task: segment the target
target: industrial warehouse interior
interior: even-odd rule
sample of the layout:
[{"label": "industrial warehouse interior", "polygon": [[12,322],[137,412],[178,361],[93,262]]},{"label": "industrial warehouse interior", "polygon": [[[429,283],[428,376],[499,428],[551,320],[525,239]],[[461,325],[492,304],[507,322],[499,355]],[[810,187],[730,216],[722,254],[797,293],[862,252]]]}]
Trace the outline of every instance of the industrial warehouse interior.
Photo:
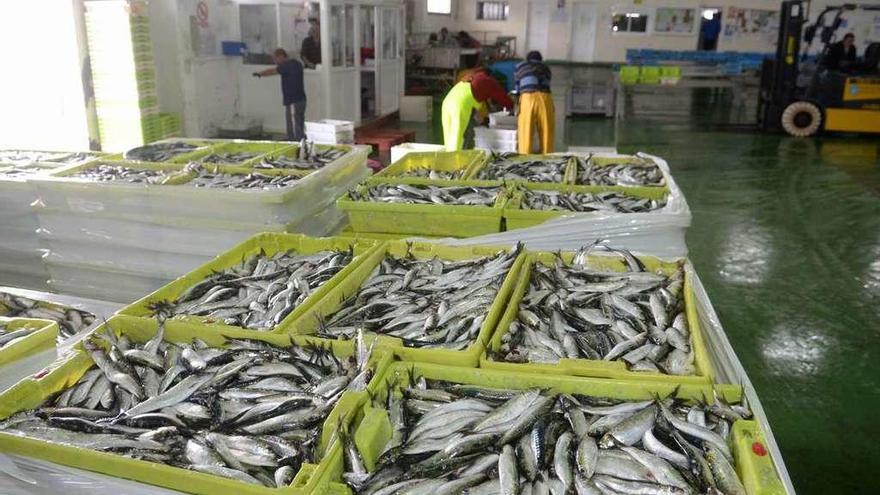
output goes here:
[{"label": "industrial warehouse interior", "polygon": [[732,0],[9,0],[0,2],[0,41],[7,49],[0,87],[0,495],[97,495],[245,494],[764,495],[880,493],[877,472],[880,393],[880,2]]}]

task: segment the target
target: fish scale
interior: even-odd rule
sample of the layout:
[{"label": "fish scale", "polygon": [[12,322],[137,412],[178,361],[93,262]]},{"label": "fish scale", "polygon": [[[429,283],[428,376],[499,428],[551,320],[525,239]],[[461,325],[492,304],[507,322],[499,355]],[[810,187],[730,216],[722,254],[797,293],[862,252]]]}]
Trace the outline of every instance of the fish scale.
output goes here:
[{"label": "fish scale", "polygon": [[[363,390],[367,381],[357,378],[371,372],[366,363],[370,349],[359,350],[366,358],[360,363],[334,357],[327,349],[294,346],[280,347],[256,340],[232,340],[222,349],[203,348],[197,341],[190,344],[164,341],[162,326],[148,343],[132,343],[126,352],[152,353],[168,367],[181,367],[186,352],[176,352],[181,348],[198,353],[213,351],[222,353],[203,369],[179,374],[156,396],[130,399],[117,387],[107,385],[108,381],[122,382],[118,376],[104,378],[107,373],[127,375],[129,381],[138,380],[121,363],[94,365],[75,383],[53,395],[37,408],[19,413],[0,423],[0,429],[53,443],[97,450],[207,473],[274,488],[288,485],[303,464],[317,462],[316,452],[322,426],[344,389]],[[311,372],[283,376],[300,391],[273,391],[262,395],[247,372],[258,365],[263,375],[272,373],[271,367],[278,366],[280,373],[292,365]],[[101,342],[110,343],[110,353],[122,341],[112,335],[100,334]],[[96,335],[84,345],[95,352]],[[105,402],[93,398],[110,393],[110,400]],[[137,364],[130,361],[128,368],[136,368]]]},{"label": "fish scale", "polygon": [[[687,410],[698,408],[726,431],[730,432],[730,420],[711,414],[711,407],[701,403],[690,406],[671,398],[642,401],[623,401],[579,395],[556,396],[540,390],[517,391],[458,385],[443,381],[428,380],[423,388],[416,384],[401,388],[399,394],[392,389],[384,400],[374,399],[374,407],[392,409],[400,401],[413,402],[411,395],[432,396],[430,408],[403,406],[412,413],[402,416],[396,415],[392,425],[395,434],[384,449],[373,472],[367,472],[359,462],[362,456],[348,434],[340,435],[345,445],[346,467],[359,466],[357,472],[345,472],[342,477],[357,494],[409,494],[410,480],[434,488],[440,483],[456,483],[457,493],[546,493],[549,486],[556,493],[616,493],[618,489],[630,493],[679,495],[714,492],[729,495],[745,494],[729,451],[704,438],[685,433],[689,426],[671,429],[667,421],[686,422]],[[568,417],[574,410],[583,415],[585,424],[595,424],[610,416],[611,411],[625,411],[605,429],[578,433]],[[479,422],[457,420],[473,414]],[[486,397],[510,397],[506,399],[477,399],[476,394]],[[703,466],[708,476],[690,470]],[[390,383],[406,383],[399,376]],[[468,413],[480,404],[479,413]],[[413,435],[418,430],[429,434]]]},{"label": "fish scale", "polygon": [[[693,349],[684,316],[684,303],[681,291],[668,291],[671,301],[665,305],[658,293],[683,279],[683,268],[679,267],[672,275],[666,276],[639,271],[618,272],[593,270],[582,264],[565,264],[558,257],[550,266],[540,263],[533,264],[528,289],[520,303],[517,318],[502,337],[501,346],[491,354],[495,360],[514,362],[537,362],[554,364],[563,359],[599,359],[624,362],[632,371],[647,371],[678,375],[695,374]],[[655,283],[640,285],[630,277],[654,277]],[[666,323],[674,320],[683,328],[665,327]],[[590,293],[588,298],[568,297],[579,293]],[[636,284],[639,290],[629,293],[626,288]],[[574,258],[585,260],[583,248]],[[667,340],[676,344],[666,346]]]},{"label": "fish scale", "polygon": [[[479,332],[486,313],[493,302],[511,266],[522,248],[518,247],[511,251],[476,259],[450,262],[436,258],[420,260],[407,255],[403,257],[386,256],[364,283],[357,293],[345,300],[337,311],[327,317],[318,330],[318,335],[333,338],[351,338],[357,329],[402,338],[405,346],[412,347],[462,349],[472,344]],[[439,263],[440,273],[436,272]]]}]

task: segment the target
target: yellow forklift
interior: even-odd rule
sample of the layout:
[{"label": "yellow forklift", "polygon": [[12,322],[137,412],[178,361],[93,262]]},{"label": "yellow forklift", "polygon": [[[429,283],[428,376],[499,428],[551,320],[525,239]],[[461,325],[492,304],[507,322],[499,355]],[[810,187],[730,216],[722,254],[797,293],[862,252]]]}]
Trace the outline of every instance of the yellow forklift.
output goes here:
[{"label": "yellow forklift", "polygon": [[[880,133],[880,43],[872,43],[867,46],[860,62],[844,71],[828,69],[823,63],[836,39],[835,35],[843,21],[843,12],[856,10],[875,11],[880,17],[880,5],[861,5],[849,4],[824,8],[815,23],[804,28],[807,14],[802,0],[787,0],[782,2],[776,56],[774,60],[765,60],[762,67],[758,121],[760,128],[766,131],[783,130],[793,136],[807,137],[825,131]],[[802,74],[801,64],[817,32],[823,45],[812,75]],[[807,43],[807,49],[801,54],[801,39]]]}]

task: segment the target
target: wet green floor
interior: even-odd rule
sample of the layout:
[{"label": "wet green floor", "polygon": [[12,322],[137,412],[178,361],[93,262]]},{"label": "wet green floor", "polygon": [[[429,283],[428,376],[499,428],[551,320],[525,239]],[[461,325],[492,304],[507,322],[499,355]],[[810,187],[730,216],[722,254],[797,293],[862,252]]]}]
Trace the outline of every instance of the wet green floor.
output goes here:
[{"label": "wet green floor", "polygon": [[[659,123],[635,119],[616,126],[610,119],[582,119],[569,122],[568,141],[571,146],[617,146],[621,152],[645,151],[666,158],[693,211],[693,223],[688,233],[689,252],[732,343],[762,400],[798,494],[880,493],[880,317],[880,138],[839,137],[805,140],[751,132],[707,131],[702,117],[672,123]],[[422,126],[419,138],[434,141],[437,134]]]}]

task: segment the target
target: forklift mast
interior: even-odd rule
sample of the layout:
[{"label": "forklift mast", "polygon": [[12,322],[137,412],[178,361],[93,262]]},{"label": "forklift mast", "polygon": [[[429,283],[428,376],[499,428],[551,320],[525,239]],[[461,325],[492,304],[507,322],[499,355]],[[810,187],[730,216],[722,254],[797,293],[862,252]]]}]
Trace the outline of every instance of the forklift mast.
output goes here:
[{"label": "forklift mast", "polygon": [[764,130],[772,130],[778,128],[782,113],[788,104],[792,102],[796,96],[799,65],[801,36],[806,14],[802,0],[787,0],[782,2],[775,60],[765,60],[762,67],[761,82],[761,90],[758,120],[760,127]]}]

